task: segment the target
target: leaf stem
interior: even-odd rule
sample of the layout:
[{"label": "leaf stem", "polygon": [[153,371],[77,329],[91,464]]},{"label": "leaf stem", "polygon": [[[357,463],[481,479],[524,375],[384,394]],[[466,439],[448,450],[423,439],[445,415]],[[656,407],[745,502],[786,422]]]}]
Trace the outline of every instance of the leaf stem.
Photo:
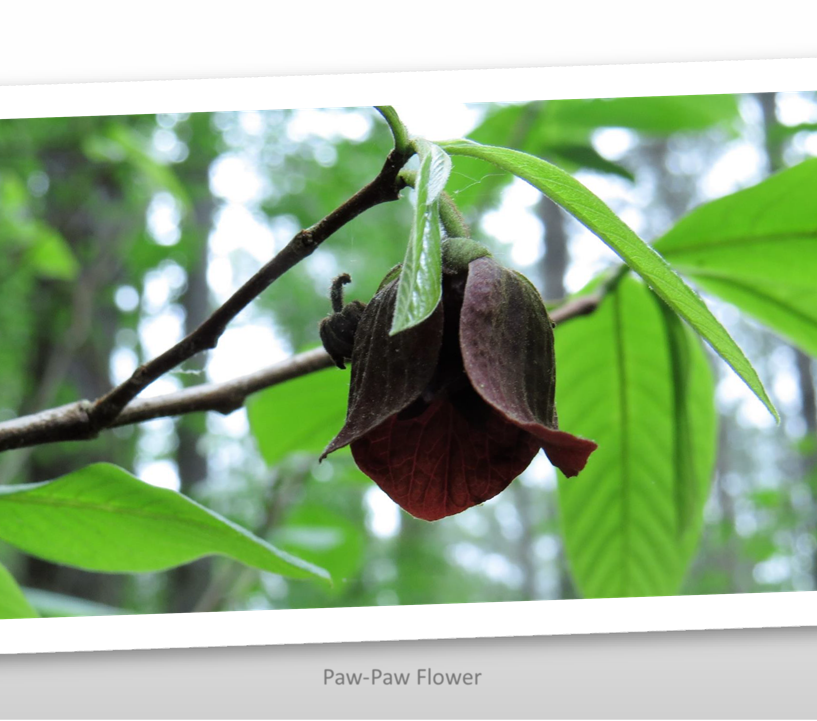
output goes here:
[{"label": "leaf stem", "polygon": [[471,238],[470,230],[465,221],[464,217],[449,194],[443,190],[440,197],[440,215],[442,223],[448,237]]},{"label": "leaf stem", "polygon": [[389,126],[393,136],[395,145],[395,151],[406,156],[406,158],[410,157],[415,151],[411,144],[410,137],[407,129],[392,106],[375,106],[375,108],[385,120]]},{"label": "leaf stem", "polygon": [[[464,217],[449,194],[443,190],[440,196],[440,214],[442,223],[448,237],[456,237],[471,238],[470,230],[465,221]],[[416,171],[408,170],[403,169],[399,174],[398,177],[406,186],[414,188],[416,184],[417,175]]]}]

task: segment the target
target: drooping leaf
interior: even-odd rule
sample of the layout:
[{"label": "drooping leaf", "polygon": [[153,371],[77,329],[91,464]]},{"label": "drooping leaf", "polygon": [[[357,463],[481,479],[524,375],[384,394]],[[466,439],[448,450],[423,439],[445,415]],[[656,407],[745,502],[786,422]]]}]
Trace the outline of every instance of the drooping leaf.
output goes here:
[{"label": "drooping leaf", "polygon": [[779,421],[779,417],[754,368],[735,342],[701,299],[668,264],[664,258],[642,240],[596,196],[572,176],[546,161],[512,149],[480,145],[466,140],[458,140],[441,143],[442,147],[453,155],[460,154],[483,159],[524,179],[563,207],[602,240],[645,280],[657,295],[690,324],[737,373]]},{"label": "drooping leaf", "polygon": [[349,372],[331,368],[294,379],[267,389],[252,396],[246,405],[250,427],[263,458],[269,466],[275,466],[286,456],[294,452],[319,454],[344,423],[349,389]]},{"label": "drooping leaf", "polygon": [[438,305],[441,297],[441,232],[439,216],[439,199],[451,171],[451,158],[437,146],[422,140],[414,140],[420,159],[420,168],[416,177],[416,204],[410,237],[400,276],[396,307],[390,333],[393,335],[416,325],[429,317]]},{"label": "drooping leaf", "polygon": [[28,553],[53,562],[93,571],[129,573],[165,570],[211,554],[223,555],[255,568],[296,578],[329,578],[324,570],[281,551],[237,525],[176,492],[150,485],[112,464],[94,464],[52,481],[0,488],[0,538]]},{"label": "drooping leaf", "polygon": [[625,276],[594,313],[556,327],[557,402],[560,424],[596,441],[599,447],[579,477],[559,480],[559,505],[567,554],[577,587],[587,597],[651,596],[677,593],[700,535],[703,509],[713,470],[717,436],[712,372],[700,342],[641,282]]},{"label": "drooping leaf", "polygon": [[739,307],[811,354],[817,356],[817,213],[817,159],[811,159],[775,175],[752,187],[700,206],[683,218],[654,245],[674,266],[692,278],[704,289]]},{"label": "drooping leaf", "polygon": [[26,598],[16,581],[8,570],[0,563],[0,619],[27,618],[35,618],[39,616]]}]

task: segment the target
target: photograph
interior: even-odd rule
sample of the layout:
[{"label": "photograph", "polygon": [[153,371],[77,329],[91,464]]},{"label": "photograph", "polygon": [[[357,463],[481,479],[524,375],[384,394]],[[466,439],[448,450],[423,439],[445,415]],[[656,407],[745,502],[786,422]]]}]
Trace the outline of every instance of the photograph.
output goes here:
[{"label": "photograph", "polygon": [[0,119],[0,619],[17,619],[799,592],[817,589],[817,91],[558,99],[494,103],[443,103]]}]

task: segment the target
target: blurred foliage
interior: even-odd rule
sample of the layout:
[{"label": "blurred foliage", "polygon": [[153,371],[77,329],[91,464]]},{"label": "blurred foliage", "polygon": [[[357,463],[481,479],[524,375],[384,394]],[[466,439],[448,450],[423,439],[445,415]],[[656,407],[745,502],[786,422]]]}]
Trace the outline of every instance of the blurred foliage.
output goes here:
[{"label": "blurred foliage", "polygon": [[[735,95],[559,100],[491,107],[483,121],[468,137],[479,143],[511,147],[545,159],[572,173],[581,169],[610,173],[632,181],[636,178],[629,168],[602,156],[593,144],[593,134],[601,128],[624,128],[642,131],[650,135],[664,136],[708,129],[714,126],[730,126],[738,121],[738,109]],[[456,195],[457,202],[464,209],[474,207],[483,210],[499,201],[497,190],[510,182],[512,176],[485,170],[484,166],[470,158],[457,157],[449,191]]]},{"label": "blurred foliage", "polygon": [[[724,593],[815,588],[817,493],[813,432],[802,412],[805,387],[788,344],[717,299],[711,305],[761,372],[784,421],[779,428],[761,420],[726,368],[639,282],[627,276],[612,289],[597,313],[557,328],[559,416],[565,429],[597,439],[601,447],[583,476],[560,482],[542,456],[507,491],[484,505],[431,525],[405,515],[359,472],[346,450],[317,465],[316,457],[343,422],[349,371],[327,370],[260,392],[228,419],[215,414],[166,419],[104,433],[98,440],[9,452],[0,457],[0,483],[19,486],[60,478],[99,461],[118,464],[153,484],[174,487],[292,556],[328,570],[333,587],[254,570],[222,557],[169,571],[125,575],[77,570],[0,545],[0,614],[8,616],[345,606],[470,602],[670,593]],[[298,231],[322,218],[375,176],[392,144],[388,128],[371,108],[11,120],[0,123],[0,353],[0,420],[99,394],[198,323]],[[511,147],[542,157],[593,185],[620,216],[636,198],[644,235],[663,236],[656,246],[694,283],[813,354],[817,345],[813,312],[815,245],[814,160],[799,164],[814,146],[815,118],[770,129],[792,169],[740,192],[709,204],[703,178],[730,147],[753,147],[763,157],[762,127],[751,97],[688,96],[684,97],[569,100],[473,107],[479,119],[469,137],[481,143]],[[317,323],[329,312],[328,287],[340,271],[352,274],[346,296],[368,301],[386,272],[404,257],[413,215],[408,189],[403,200],[379,206],[361,215],[265,292],[235,320],[216,351],[187,363],[156,385],[162,393],[224,375],[225,364],[257,369],[318,343]],[[472,158],[456,157],[448,187],[477,236],[505,260],[513,254],[507,239],[490,235],[488,220],[513,199],[512,177]],[[567,222],[569,260],[564,278],[606,277],[610,262],[591,257],[579,226]],[[543,227],[540,240],[547,251],[521,269],[533,279],[542,278],[553,228]],[[157,537],[133,531],[137,555],[162,549]],[[613,153],[602,140],[613,130],[627,142]],[[813,94],[800,94],[800,102],[817,106]],[[676,224],[683,211],[702,206]]]}]

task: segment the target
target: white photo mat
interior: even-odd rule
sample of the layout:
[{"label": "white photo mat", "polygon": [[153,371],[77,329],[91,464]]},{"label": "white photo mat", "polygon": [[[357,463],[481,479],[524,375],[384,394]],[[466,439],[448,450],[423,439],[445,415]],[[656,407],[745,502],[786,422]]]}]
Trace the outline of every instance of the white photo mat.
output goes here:
[{"label": "white photo mat", "polygon": [[[240,646],[277,644],[460,638],[808,626],[817,625],[817,591],[736,595],[518,602],[392,607],[228,612],[204,614],[0,620],[0,653],[18,653]],[[381,105],[417,105],[561,99],[671,95],[802,91],[815,89],[817,59],[796,59],[619,65],[509,70],[477,70],[212,80],[126,82],[0,87],[0,119],[19,118]]]}]

